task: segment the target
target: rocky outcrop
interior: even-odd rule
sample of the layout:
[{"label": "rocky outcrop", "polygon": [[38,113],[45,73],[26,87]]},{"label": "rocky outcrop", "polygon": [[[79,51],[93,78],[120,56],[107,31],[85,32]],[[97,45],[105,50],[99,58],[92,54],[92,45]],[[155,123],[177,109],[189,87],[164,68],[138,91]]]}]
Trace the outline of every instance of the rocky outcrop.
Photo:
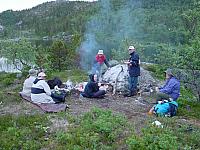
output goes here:
[{"label": "rocky outcrop", "polygon": [[[122,64],[121,66],[120,64],[113,67],[112,66],[110,70],[107,70],[103,76],[103,81],[109,83],[115,88],[116,92],[122,92],[122,93],[128,90],[128,79],[129,75],[127,69],[128,71],[128,69],[127,65]],[[150,86],[151,87],[157,86],[157,82],[158,83],[151,75],[149,71],[145,70],[141,67],[141,76],[139,78],[139,86],[138,86],[140,90],[144,91],[149,90]]]}]

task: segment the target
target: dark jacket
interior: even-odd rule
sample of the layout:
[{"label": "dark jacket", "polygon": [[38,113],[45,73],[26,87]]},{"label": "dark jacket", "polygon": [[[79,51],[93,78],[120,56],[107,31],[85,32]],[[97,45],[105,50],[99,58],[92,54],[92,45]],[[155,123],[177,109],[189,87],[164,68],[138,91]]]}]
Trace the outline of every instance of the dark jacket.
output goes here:
[{"label": "dark jacket", "polygon": [[99,92],[99,87],[97,82],[94,81],[94,74],[90,74],[92,75],[89,75],[90,80],[87,84],[84,90],[84,92],[85,96],[90,98],[94,96],[92,95],[97,92],[98,90]]},{"label": "dark jacket", "polygon": [[168,79],[163,87],[159,88],[159,91],[166,94],[170,95],[170,96],[173,100],[177,100],[180,95],[180,81],[175,78],[176,77],[170,77],[172,78]]},{"label": "dark jacket", "polygon": [[135,77],[140,76],[140,70],[139,59],[139,55],[135,52],[134,52],[130,54],[130,56],[129,60],[131,64],[131,65],[128,66],[128,69],[130,77]]}]

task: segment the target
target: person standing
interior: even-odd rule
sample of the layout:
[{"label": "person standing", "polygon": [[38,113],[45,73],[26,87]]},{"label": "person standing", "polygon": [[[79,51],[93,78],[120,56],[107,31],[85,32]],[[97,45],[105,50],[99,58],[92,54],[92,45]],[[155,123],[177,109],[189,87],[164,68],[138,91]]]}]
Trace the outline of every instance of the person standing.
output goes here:
[{"label": "person standing", "polygon": [[98,80],[101,81],[102,79],[102,66],[104,62],[105,64],[109,69],[110,67],[110,66],[107,60],[105,54],[104,56],[103,50],[99,50],[96,56],[95,55],[95,59],[92,69],[92,74],[97,74],[98,76]]},{"label": "person standing", "polygon": [[140,77],[140,61],[139,56],[136,52],[136,50],[134,46],[129,46],[129,54],[130,56],[129,61],[125,62],[128,66],[129,78],[128,80],[129,84],[129,93],[124,95],[125,96],[130,97],[136,95],[137,91],[138,77],[139,75]]}]

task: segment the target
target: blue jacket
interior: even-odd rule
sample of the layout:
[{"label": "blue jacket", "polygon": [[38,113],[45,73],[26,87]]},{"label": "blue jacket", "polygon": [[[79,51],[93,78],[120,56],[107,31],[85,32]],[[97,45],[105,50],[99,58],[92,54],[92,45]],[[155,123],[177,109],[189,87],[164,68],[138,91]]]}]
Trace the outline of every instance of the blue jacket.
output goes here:
[{"label": "blue jacket", "polygon": [[159,88],[159,91],[166,94],[170,95],[170,96],[173,100],[177,100],[180,95],[180,81],[175,78],[176,77],[170,77],[172,78],[168,79],[163,87]]},{"label": "blue jacket", "polygon": [[135,52],[134,52],[130,54],[130,56],[129,60],[131,64],[132,65],[129,65],[128,69],[130,77],[136,77],[140,76],[140,70],[139,59],[139,55]]}]

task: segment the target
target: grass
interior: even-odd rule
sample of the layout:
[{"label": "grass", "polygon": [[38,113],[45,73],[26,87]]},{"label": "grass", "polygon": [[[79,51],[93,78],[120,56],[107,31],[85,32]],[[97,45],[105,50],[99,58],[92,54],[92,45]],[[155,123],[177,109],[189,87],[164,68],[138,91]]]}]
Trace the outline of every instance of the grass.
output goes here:
[{"label": "grass", "polygon": [[56,76],[57,77],[59,77],[63,82],[67,82],[65,81],[70,80],[74,82],[80,82],[87,81],[88,79],[87,73],[81,70],[77,69],[73,70],[68,70],[60,72],[54,72],[47,78],[51,78],[51,79]]},{"label": "grass", "polygon": [[44,140],[47,135],[48,137],[47,126],[48,122],[45,116],[33,115],[35,116],[13,116],[8,115],[4,116],[0,116],[0,149],[39,149],[44,146],[48,143]]},{"label": "grass", "polygon": [[152,72],[152,76],[160,80],[165,80],[165,73],[163,72],[167,69],[164,67],[164,68],[159,66],[159,65],[154,64],[156,65],[149,64],[151,65],[143,65],[143,68],[151,72]]},{"label": "grass", "polygon": [[0,88],[9,86],[10,85],[16,80],[16,73],[10,73],[0,72],[0,82],[1,80],[0,84]]},{"label": "grass", "polygon": [[[0,115],[0,150],[15,149],[29,149],[33,150],[40,149],[86,149],[153,149],[198,149],[200,145],[199,141],[200,137],[200,127],[193,124],[189,119],[195,119],[200,120],[200,104],[195,99],[191,91],[181,87],[181,96],[178,101],[179,105],[178,111],[178,115],[172,118],[163,118],[157,117],[151,118],[147,118],[145,123],[146,127],[142,129],[142,133],[138,135],[134,132],[133,127],[134,123],[128,122],[127,118],[119,114],[115,114],[110,110],[105,110],[97,108],[94,108],[89,112],[78,117],[75,117],[67,113],[62,112],[62,113],[53,114],[56,118],[65,119],[71,124],[67,127],[67,131],[61,130],[57,132],[50,132],[48,127],[51,127],[50,118],[51,120],[51,114],[41,115],[43,114],[36,114],[28,115],[24,114],[16,115]],[[21,100],[18,94],[22,87],[23,78],[19,79],[19,84],[13,84],[15,81],[15,74],[9,75],[0,74],[0,79],[10,79],[9,85],[1,80],[0,86],[5,88],[0,89],[0,101],[2,101],[4,105],[9,105],[13,103],[19,103]],[[64,81],[70,79],[73,81],[80,81],[87,80],[87,74],[79,70],[56,72],[50,75],[49,78],[56,76],[60,77]],[[159,128],[151,124],[154,120],[159,120],[162,124],[164,128]],[[163,71],[154,71],[158,73]],[[183,117],[187,119],[184,121]],[[156,68],[151,68],[152,70]],[[10,94],[9,92],[14,92]]]},{"label": "grass", "polygon": [[117,149],[123,141],[125,137],[123,134],[124,131],[128,126],[126,118],[120,115],[113,114],[111,110],[105,110],[97,108],[93,108],[90,112],[86,113],[81,117],[76,120],[73,125],[69,127],[68,132],[64,133],[63,132],[57,133],[57,139],[59,143],[59,149],[112,149]]},{"label": "grass", "polygon": [[179,107],[178,111],[178,115],[181,116],[188,117],[186,118],[200,119],[200,104],[193,95],[191,91],[182,87],[181,90],[181,95],[179,99],[178,100]]}]

